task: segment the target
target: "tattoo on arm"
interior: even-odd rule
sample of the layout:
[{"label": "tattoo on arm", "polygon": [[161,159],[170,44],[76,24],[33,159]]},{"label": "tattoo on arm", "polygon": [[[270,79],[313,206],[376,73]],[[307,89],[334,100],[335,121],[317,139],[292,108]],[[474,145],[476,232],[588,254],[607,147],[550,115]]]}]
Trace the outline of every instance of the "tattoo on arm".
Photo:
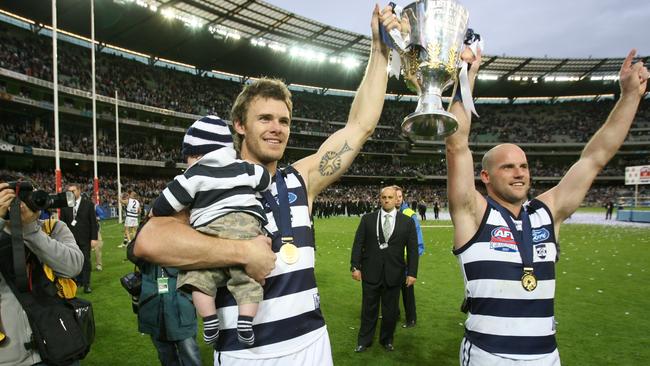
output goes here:
[{"label": "tattoo on arm", "polygon": [[319,171],[322,176],[329,176],[337,172],[341,167],[341,156],[345,153],[353,149],[348,145],[346,140],[343,147],[342,147],[339,152],[327,151],[323,156],[320,162],[319,167]]}]

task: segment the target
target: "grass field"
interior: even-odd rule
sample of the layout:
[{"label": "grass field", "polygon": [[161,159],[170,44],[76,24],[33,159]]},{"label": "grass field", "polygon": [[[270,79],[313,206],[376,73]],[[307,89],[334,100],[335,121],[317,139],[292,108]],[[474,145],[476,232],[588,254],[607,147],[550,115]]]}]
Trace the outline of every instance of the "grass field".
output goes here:
[{"label": "grass field", "polygon": [[[557,267],[556,318],[558,322],[558,342],[563,365],[646,365],[650,355],[650,317],[647,312],[650,302],[650,228],[616,228],[593,225],[564,225],[561,234],[562,257]],[[316,273],[321,296],[321,303],[328,327],[335,365],[457,365],[459,343],[462,337],[464,316],[458,309],[463,295],[463,284],[457,261],[450,251],[451,227],[448,221],[427,221],[423,230],[427,252],[421,257],[416,294],[418,313],[418,326],[410,329],[397,328],[395,336],[395,352],[387,353],[376,344],[363,354],[353,354],[359,325],[361,285],[351,279],[349,268],[350,248],[359,218],[332,218],[319,220],[315,223],[317,243]],[[129,297],[119,284],[119,277],[134,268],[130,263],[124,261],[124,250],[116,248],[122,239],[121,226],[115,221],[107,221],[101,226],[104,243],[104,271],[92,273],[93,294],[81,295],[93,301],[97,331],[96,340],[83,365],[157,365],[157,356],[149,338],[137,331],[136,317],[131,311]],[[212,365],[211,350],[199,342],[205,365]]]}]

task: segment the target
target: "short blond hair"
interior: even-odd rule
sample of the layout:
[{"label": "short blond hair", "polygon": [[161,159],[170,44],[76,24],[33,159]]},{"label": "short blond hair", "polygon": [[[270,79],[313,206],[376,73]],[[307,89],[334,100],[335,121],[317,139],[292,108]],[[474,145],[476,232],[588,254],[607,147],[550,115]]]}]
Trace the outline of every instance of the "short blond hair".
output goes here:
[{"label": "short blond hair", "polygon": [[[290,119],[292,115],[292,97],[291,93],[284,82],[280,79],[266,78],[261,78],[244,87],[237,97],[231,109],[230,118],[233,125],[238,121],[244,126],[246,122],[246,115],[251,102],[258,97],[283,101],[287,107],[289,112]],[[243,141],[243,135],[235,132],[233,137],[234,147],[239,152]]]}]

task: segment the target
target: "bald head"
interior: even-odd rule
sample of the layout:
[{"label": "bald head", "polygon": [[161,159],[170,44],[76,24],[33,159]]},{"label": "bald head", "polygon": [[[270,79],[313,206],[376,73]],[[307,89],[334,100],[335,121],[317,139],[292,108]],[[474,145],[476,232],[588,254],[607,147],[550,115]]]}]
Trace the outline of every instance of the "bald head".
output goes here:
[{"label": "bald head", "polygon": [[522,154],[525,161],[526,157],[525,152],[518,146],[514,144],[507,143],[503,144],[500,144],[494,147],[484,154],[482,161],[482,170],[488,171],[498,165],[497,161],[498,162],[502,161],[506,157],[513,154],[516,155]]},{"label": "bald head", "polygon": [[526,155],[522,149],[516,145],[512,144],[502,144],[496,146],[488,151],[483,158],[482,163],[481,180],[485,185],[489,196],[502,203],[507,202],[515,205],[519,205],[525,201],[530,185],[530,175]]},{"label": "bald head", "polygon": [[390,212],[395,208],[396,204],[396,191],[393,186],[389,186],[381,189],[380,194],[380,199],[381,205],[385,212]]}]

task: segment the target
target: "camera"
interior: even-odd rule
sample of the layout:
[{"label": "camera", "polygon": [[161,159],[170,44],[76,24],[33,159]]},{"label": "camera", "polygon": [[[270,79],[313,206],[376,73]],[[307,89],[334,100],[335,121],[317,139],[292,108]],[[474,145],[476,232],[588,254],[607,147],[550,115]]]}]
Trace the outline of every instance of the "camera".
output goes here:
[{"label": "camera", "polygon": [[141,272],[132,272],[127,274],[120,278],[120,283],[129,294],[135,297],[137,297],[140,295],[142,282],[142,277]]},{"label": "camera", "polygon": [[12,181],[7,183],[10,187],[6,188],[16,191],[19,198],[23,202],[34,212],[41,210],[61,208],[66,207],[73,207],[75,204],[75,197],[73,192],[63,192],[56,194],[51,194],[41,190],[34,190],[32,183],[25,181]]}]

